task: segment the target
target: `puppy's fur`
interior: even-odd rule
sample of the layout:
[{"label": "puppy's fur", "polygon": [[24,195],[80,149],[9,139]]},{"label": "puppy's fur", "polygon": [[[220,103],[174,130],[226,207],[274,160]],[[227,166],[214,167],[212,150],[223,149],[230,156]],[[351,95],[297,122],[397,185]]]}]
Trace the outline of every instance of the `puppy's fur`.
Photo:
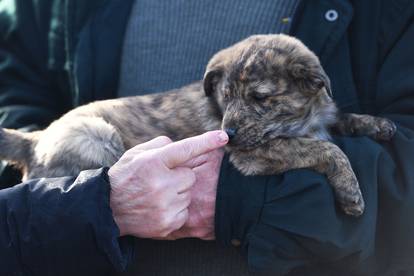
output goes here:
[{"label": "puppy's fur", "polygon": [[164,135],[176,140],[200,134],[206,131],[223,128],[232,137],[227,148],[230,154],[230,161],[245,175],[280,173],[291,169],[310,168],[326,175],[335,192],[340,205],[346,213],[357,216],[363,213],[364,203],[356,177],[345,154],[336,146],[329,142],[329,128],[343,135],[367,135],[375,139],[389,140],[395,132],[395,125],[388,120],[365,115],[345,114],[337,117],[337,110],[332,98],[329,80],[315,55],[297,39],[284,35],[255,35],[219,52],[210,60],[203,80],[179,89],[164,93],[95,102],[75,109],[53,123],[43,131],[27,133],[4,129],[0,130],[0,158],[12,161],[22,168],[25,179],[44,177],[53,177],[78,174],[82,170],[113,165],[127,149],[160,135]]}]

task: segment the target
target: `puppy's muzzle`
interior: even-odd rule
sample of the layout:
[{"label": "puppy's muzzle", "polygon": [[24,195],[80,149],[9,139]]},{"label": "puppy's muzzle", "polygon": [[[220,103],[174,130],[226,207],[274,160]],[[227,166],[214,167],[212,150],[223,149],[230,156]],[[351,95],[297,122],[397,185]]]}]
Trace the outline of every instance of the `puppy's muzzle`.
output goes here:
[{"label": "puppy's muzzle", "polygon": [[226,128],[224,131],[226,132],[229,138],[229,140],[230,142],[235,139],[237,133],[237,129],[235,128]]}]

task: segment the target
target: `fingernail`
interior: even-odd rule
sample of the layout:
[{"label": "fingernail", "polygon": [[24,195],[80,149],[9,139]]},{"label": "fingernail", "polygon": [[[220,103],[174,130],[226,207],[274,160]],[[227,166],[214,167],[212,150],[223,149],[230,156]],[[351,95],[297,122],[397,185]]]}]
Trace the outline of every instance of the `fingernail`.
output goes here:
[{"label": "fingernail", "polygon": [[219,135],[218,133],[218,138],[219,142],[224,144],[228,142],[229,138],[227,134],[223,131],[220,131]]}]

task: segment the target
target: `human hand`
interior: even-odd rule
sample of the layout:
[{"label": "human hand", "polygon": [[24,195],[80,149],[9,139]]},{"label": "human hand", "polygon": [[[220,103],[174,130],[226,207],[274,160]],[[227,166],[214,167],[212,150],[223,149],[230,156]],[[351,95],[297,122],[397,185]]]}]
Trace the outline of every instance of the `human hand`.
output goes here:
[{"label": "human hand", "polygon": [[228,138],[224,131],[212,131],[204,134],[172,143],[168,137],[159,137],[130,149],[112,166],[108,172],[111,188],[110,203],[115,221],[119,227],[121,236],[126,235],[131,235],[144,238],[162,238],[167,236],[173,231],[182,227],[188,218],[188,207],[191,201],[191,193],[190,189],[196,180],[196,172],[184,165],[188,161],[221,147],[227,143]]},{"label": "human hand", "polygon": [[220,168],[224,153],[222,149],[218,149],[207,153],[193,159],[185,164],[192,169],[196,176],[196,182],[191,188],[191,202],[188,209],[188,218],[183,226],[166,237],[166,239],[175,239],[192,237],[207,240],[211,240],[215,238],[214,225],[216,194]]}]

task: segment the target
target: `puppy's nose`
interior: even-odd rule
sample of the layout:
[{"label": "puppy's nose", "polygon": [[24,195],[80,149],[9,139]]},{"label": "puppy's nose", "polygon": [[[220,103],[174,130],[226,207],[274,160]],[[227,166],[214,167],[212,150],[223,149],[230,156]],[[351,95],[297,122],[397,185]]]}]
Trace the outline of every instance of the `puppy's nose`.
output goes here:
[{"label": "puppy's nose", "polygon": [[231,140],[236,136],[237,130],[234,128],[226,128],[225,131],[227,134],[229,138],[229,140]]}]

